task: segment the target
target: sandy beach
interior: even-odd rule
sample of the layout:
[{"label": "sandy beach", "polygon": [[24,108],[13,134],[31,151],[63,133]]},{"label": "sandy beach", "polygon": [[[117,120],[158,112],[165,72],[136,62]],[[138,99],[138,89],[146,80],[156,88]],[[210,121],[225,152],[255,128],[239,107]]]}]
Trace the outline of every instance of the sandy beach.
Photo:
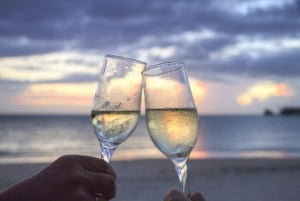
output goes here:
[{"label": "sandy beach", "polygon": [[[191,191],[202,191],[208,201],[266,201],[270,200],[275,201],[300,201],[300,158],[276,159],[253,159],[249,158],[243,159],[228,159],[207,159],[193,160],[189,161],[189,172]],[[177,178],[172,165],[168,160],[152,159],[150,160],[113,161],[112,165],[115,169],[118,175],[117,181],[118,189],[117,196],[113,201],[145,201],[162,200],[164,194],[169,188],[178,186]],[[36,173],[45,167],[47,163],[30,163],[26,164],[0,164],[0,188],[1,190]]]}]

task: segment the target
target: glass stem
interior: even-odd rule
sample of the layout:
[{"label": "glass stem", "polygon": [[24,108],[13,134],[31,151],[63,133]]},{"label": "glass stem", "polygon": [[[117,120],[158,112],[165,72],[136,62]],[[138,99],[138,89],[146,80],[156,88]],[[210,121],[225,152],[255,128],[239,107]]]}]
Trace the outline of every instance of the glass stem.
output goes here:
[{"label": "glass stem", "polygon": [[111,158],[113,153],[117,147],[117,146],[110,145],[105,143],[100,142],[101,152],[101,158],[108,163],[110,162]]},{"label": "glass stem", "polygon": [[175,169],[177,173],[181,186],[182,192],[187,195],[190,195],[190,189],[188,181],[188,177],[187,172],[188,172],[187,163],[188,158],[175,158],[177,159],[172,159],[172,161],[175,167]]}]

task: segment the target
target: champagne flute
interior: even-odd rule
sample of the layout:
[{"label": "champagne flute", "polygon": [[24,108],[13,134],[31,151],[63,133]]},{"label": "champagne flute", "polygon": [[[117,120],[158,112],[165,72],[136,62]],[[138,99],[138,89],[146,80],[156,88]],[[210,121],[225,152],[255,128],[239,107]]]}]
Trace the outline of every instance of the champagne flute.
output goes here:
[{"label": "champagne flute", "polygon": [[97,89],[95,94],[91,113],[92,123],[96,136],[99,140],[101,151],[101,157],[107,162],[109,162],[115,149],[131,135],[136,128],[140,114],[140,110],[142,90],[142,83],[143,79],[141,74],[147,63],[133,59],[112,55],[106,55],[104,61],[99,77]]},{"label": "champagne flute", "polygon": [[182,62],[167,62],[148,67],[143,71],[145,96],[146,116],[147,127],[150,137],[155,145],[168,159],[172,161],[175,167],[181,186],[183,192],[188,195],[190,194],[187,173],[187,163],[189,155],[193,148],[196,142],[198,133],[198,117],[196,108],[194,103],[185,68],[185,64]]}]

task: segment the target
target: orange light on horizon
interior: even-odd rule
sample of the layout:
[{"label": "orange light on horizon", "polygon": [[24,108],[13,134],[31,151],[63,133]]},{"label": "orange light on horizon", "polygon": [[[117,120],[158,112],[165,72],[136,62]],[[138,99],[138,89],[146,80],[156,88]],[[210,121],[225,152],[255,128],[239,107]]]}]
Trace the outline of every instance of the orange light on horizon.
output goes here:
[{"label": "orange light on horizon", "polygon": [[246,92],[243,93],[237,96],[237,102],[242,106],[246,106],[251,105],[254,100],[256,99],[260,101],[264,101],[270,98],[270,97],[287,96],[291,96],[294,94],[293,90],[289,88],[289,86],[285,83],[281,83],[277,84],[273,82],[269,81],[264,81],[255,84],[249,87]]},{"label": "orange light on horizon", "polygon": [[189,80],[191,89],[193,95],[194,101],[197,107],[200,107],[200,105],[202,101],[207,93],[207,87],[204,82],[201,81],[194,78],[190,78]]},{"label": "orange light on horizon", "polygon": [[27,91],[22,94],[18,96],[16,100],[18,104],[24,105],[43,106],[71,106],[76,107],[74,106],[83,107],[90,106],[92,102],[92,98],[95,92],[95,83],[54,83],[52,84],[35,84],[30,86]]},{"label": "orange light on horizon", "polygon": [[288,88],[287,84],[283,83],[279,83],[281,84],[278,84],[275,90],[275,95],[278,96],[292,96],[294,94],[292,90]]},{"label": "orange light on horizon", "polygon": [[36,97],[28,96],[21,96],[23,97],[19,97],[16,99],[18,104],[26,105],[45,106],[81,106],[79,107],[91,105],[91,98],[79,97],[58,96],[34,96]]},{"label": "orange light on horizon", "polygon": [[[41,83],[33,84],[26,90],[21,94],[16,97],[16,104],[27,106],[55,107],[61,107],[59,106],[68,107],[81,107],[83,108],[91,106],[96,89],[97,84],[93,82],[88,83]],[[198,108],[201,103],[207,92],[207,87],[203,82],[196,79],[190,78],[190,85],[193,96],[195,103]],[[157,83],[158,88],[165,83]],[[142,103],[142,108],[144,108],[144,100]]]}]

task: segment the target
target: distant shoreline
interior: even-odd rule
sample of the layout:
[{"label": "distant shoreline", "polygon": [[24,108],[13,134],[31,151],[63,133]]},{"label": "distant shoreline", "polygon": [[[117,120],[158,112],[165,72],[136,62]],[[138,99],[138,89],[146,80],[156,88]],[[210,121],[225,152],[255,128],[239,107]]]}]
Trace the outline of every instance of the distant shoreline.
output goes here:
[{"label": "distant shoreline", "polygon": [[264,112],[264,116],[272,116],[276,115],[281,116],[300,116],[300,107],[285,107],[281,109],[278,114],[274,113],[272,110],[268,109],[267,108]]}]

